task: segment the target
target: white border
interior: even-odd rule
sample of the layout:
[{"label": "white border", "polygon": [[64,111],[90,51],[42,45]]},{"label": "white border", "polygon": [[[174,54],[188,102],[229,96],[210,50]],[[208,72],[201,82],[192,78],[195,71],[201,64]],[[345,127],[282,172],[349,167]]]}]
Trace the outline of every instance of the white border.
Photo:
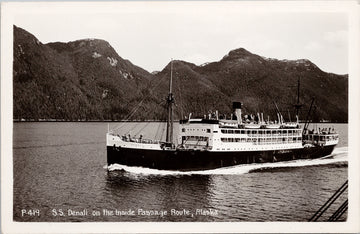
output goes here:
[{"label": "white border", "polygon": [[[360,60],[359,33],[360,25],[358,1],[319,1],[273,2],[267,1],[243,2],[217,2],[213,1],[205,2],[166,2],[107,2],[103,3],[97,2],[53,2],[49,3],[43,2],[32,3],[28,2],[2,2],[1,7],[1,223],[2,233],[107,233],[130,232],[145,233],[154,232],[160,233],[171,232],[177,233],[192,232],[252,232],[287,232],[291,233],[308,232],[318,233],[323,232],[335,233],[360,232],[359,215],[359,171],[360,167],[359,140],[360,123],[359,106],[360,95],[359,88]],[[349,213],[347,222],[337,223],[263,222],[259,223],[253,222],[185,223],[128,222],[124,223],[99,222],[77,223],[57,223],[13,222],[13,174],[12,151],[12,82],[13,24],[15,15],[28,12],[37,13],[47,12],[51,9],[59,11],[75,12],[80,10],[88,12],[116,12],[117,6],[125,7],[131,5],[137,5],[137,12],[146,11],[148,4],[156,5],[156,9],[163,10],[172,10],[175,3],[177,11],[188,6],[196,8],[205,3],[216,7],[222,4],[242,4],[242,7],[258,11],[293,12],[344,12],[348,14],[350,27],[349,32],[349,115],[349,156]]]}]

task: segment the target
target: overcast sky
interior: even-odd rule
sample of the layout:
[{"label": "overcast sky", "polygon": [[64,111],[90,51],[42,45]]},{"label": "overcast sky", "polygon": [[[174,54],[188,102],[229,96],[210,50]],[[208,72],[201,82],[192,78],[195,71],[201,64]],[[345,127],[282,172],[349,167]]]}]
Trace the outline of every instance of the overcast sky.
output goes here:
[{"label": "overcast sky", "polygon": [[242,47],[253,53],[267,57],[281,59],[309,59],[324,71],[340,74],[348,74],[348,21],[347,14],[336,11],[318,11],[314,8],[309,7],[288,10],[271,5],[257,4],[244,4],[240,2],[170,2],[159,2],[155,3],[143,2],[121,2],[93,6],[88,4],[60,7],[56,4],[33,6],[19,10],[14,18],[14,24],[34,34],[42,43],[59,41],[64,42],[87,38],[97,38],[107,40],[122,58],[128,59],[133,63],[151,72],[155,70],[162,70],[169,62],[171,58],[183,60],[199,65],[206,62],[218,61],[231,50]]}]

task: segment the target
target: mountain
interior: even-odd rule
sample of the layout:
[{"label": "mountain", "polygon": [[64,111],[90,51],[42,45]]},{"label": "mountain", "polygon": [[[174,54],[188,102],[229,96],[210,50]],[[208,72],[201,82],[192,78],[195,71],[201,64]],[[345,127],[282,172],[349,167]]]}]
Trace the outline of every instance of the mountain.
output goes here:
[{"label": "mountain", "polygon": [[[284,117],[289,121],[289,115],[295,120],[295,110],[293,105],[297,103],[297,83],[300,78],[300,103],[304,105],[300,112],[300,118],[305,119],[312,99],[315,96],[315,111],[311,117],[320,120],[329,120],[335,122],[347,122],[348,106],[347,102],[348,94],[348,75],[337,75],[321,71],[316,65],[307,60],[284,60],[268,59],[251,53],[242,48],[231,51],[220,61],[198,66],[182,61],[173,61],[174,73],[174,93],[177,98],[177,116],[183,116],[182,112],[187,113],[191,112],[201,117],[210,110],[218,110],[222,113],[231,114],[231,101],[239,101],[243,103],[243,109],[245,113],[253,113],[262,112],[274,119],[276,115],[276,103]],[[160,77],[170,75],[169,64],[163,71],[156,75]],[[167,95],[164,86],[162,95]]]},{"label": "mountain", "polygon": [[134,65],[129,61],[121,58],[106,41],[92,39],[82,40],[66,43],[55,43],[43,44],[32,35],[21,28],[14,26],[14,60],[13,64],[14,102],[14,118],[21,119],[63,119],[68,120],[89,119],[106,119],[125,118],[131,107],[143,97],[143,93],[149,84],[152,75],[146,71]]},{"label": "mountain", "polygon": [[[75,120],[164,119],[166,115],[164,110],[171,70],[170,63],[161,71],[150,73],[118,55],[107,41],[96,39],[86,39],[66,43],[58,42],[43,44],[28,32],[14,25],[14,60],[13,64],[14,108],[14,119],[48,119]],[[305,118],[312,96],[316,98],[316,111],[318,118],[338,122],[346,122],[348,111],[348,75],[338,75],[324,72],[308,60],[281,60],[265,58],[251,53],[241,47],[230,52],[219,61],[207,63],[200,66],[184,61],[176,60],[172,62],[173,70],[173,92],[175,96],[175,119],[183,118],[191,112],[195,116],[202,116],[216,110],[223,114],[231,115],[231,101],[241,101],[245,113],[263,112],[273,118],[276,117],[274,101],[287,119],[288,111],[294,119],[292,104],[296,104],[297,90],[296,85],[299,77],[301,81],[300,101],[304,104],[300,117]]]},{"label": "mountain", "polygon": [[316,114],[322,119],[342,122],[347,121],[347,116],[348,106],[347,102],[348,94],[348,79],[347,75],[337,75],[321,71],[317,66],[308,60],[285,60],[267,59],[251,53],[241,48],[229,52],[223,59],[218,62],[210,63],[195,70],[205,76],[218,87],[221,92],[227,94],[231,100],[241,100],[244,104],[244,109],[253,112],[262,112],[267,113],[274,112],[274,101],[278,105],[280,110],[284,116],[288,117],[288,110],[294,112],[293,104],[297,103],[297,82],[300,78],[300,100],[303,105],[301,116],[305,120],[312,97],[316,97]]}]

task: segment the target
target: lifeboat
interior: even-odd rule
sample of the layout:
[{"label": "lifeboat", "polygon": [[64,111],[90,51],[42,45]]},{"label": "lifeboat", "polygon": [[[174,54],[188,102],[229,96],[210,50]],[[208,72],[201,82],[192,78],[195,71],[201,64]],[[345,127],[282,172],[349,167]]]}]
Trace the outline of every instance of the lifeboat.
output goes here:
[{"label": "lifeboat", "polygon": [[283,126],[287,128],[297,128],[298,124],[297,122],[286,122],[288,123],[284,123]]},{"label": "lifeboat", "polygon": [[278,124],[269,124],[264,126],[266,127],[264,128],[271,129],[279,129],[280,127],[280,125]]},{"label": "lifeboat", "polygon": [[250,124],[246,124],[245,123],[244,128],[249,129],[259,129],[261,126],[261,124],[257,124],[251,123]]}]

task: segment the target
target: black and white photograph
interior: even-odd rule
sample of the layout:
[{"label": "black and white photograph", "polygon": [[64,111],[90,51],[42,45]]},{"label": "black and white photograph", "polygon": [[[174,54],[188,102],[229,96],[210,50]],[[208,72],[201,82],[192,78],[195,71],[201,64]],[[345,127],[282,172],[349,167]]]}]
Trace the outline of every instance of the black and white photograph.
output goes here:
[{"label": "black and white photograph", "polygon": [[2,233],[61,232],[96,232],[308,232],[359,232],[359,202],[359,108],[359,12],[359,1],[117,1],[111,2],[1,2],[1,205]]}]

